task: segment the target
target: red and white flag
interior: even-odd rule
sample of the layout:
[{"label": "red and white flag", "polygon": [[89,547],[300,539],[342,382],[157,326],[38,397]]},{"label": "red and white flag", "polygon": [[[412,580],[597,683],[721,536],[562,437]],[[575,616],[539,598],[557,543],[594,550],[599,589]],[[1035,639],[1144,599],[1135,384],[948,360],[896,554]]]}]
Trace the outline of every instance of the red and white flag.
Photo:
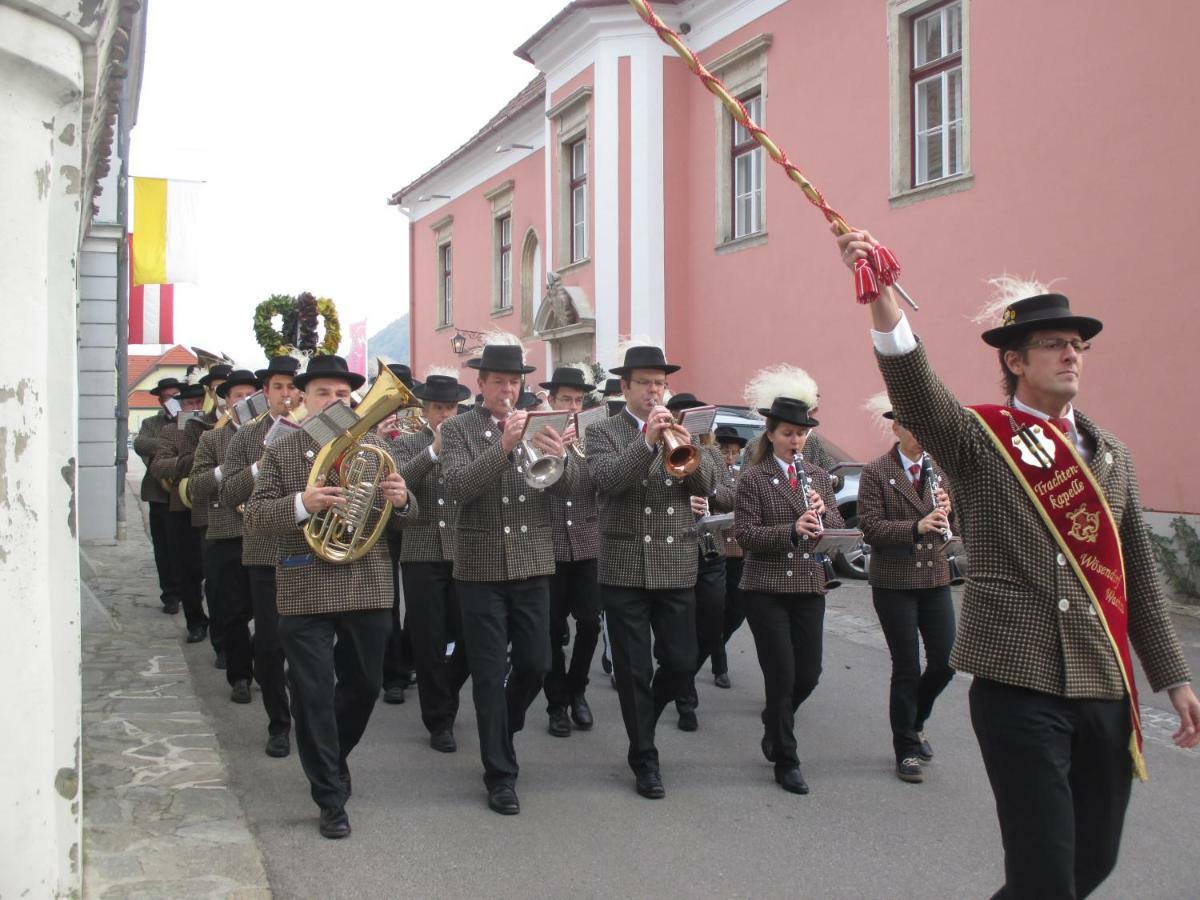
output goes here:
[{"label": "red and white flag", "polygon": [[347,365],[350,371],[367,376],[367,352],[366,319],[359,322],[351,323],[349,327],[350,343],[350,350],[347,357]]},{"label": "red and white flag", "polygon": [[174,284],[149,284],[134,286],[132,277],[133,265],[132,251],[133,243],[131,234],[130,239],[130,253],[129,330],[128,343],[133,344],[174,344],[173,327]]}]

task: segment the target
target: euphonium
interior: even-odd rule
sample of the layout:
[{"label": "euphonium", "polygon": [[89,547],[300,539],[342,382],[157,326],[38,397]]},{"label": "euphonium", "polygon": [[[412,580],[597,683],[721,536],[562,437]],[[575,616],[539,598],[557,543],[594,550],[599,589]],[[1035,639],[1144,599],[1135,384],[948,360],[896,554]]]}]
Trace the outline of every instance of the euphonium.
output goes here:
[{"label": "euphonium", "polygon": [[700,450],[689,441],[685,440],[672,430],[668,430],[663,433],[661,441],[664,468],[667,473],[673,477],[681,479],[693,473],[698,467],[700,463]]},{"label": "euphonium", "polygon": [[[396,410],[414,404],[415,398],[399,378],[380,361],[378,377],[368,393],[351,414],[356,419],[350,426],[323,443],[314,460],[308,480],[308,487],[325,486],[334,465],[338,464],[338,482],[345,495],[344,504],[311,515],[304,528],[305,540],[316,555],[327,562],[335,564],[351,563],[366,555],[382,535],[392,512],[392,504],[386,500],[377,511],[376,502],[382,481],[396,470],[395,462],[388,451],[361,440]],[[370,518],[376,510],[379,514],[372,523]]]}]

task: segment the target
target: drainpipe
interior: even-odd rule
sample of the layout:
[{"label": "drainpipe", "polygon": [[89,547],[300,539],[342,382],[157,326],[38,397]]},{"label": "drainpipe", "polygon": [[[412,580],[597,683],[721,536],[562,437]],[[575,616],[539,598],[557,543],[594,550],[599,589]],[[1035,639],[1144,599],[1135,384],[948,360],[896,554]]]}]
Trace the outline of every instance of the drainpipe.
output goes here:
[{"label": "drainpipe", "polygon": [[116,425],[116,540],[123,540],[127,537],[126,490],[128,459],[129,418],[128,403],[128,293],[129,289],[128,190],[129,129],[126,112],[128,84],[126,80],[118,99],[118,126],[117,141],[120,164],[118,180],[117,219],[121,234],[117,255],[117,306],[116,323],[117,341],[116,362],[117,388],[115,413]]}]

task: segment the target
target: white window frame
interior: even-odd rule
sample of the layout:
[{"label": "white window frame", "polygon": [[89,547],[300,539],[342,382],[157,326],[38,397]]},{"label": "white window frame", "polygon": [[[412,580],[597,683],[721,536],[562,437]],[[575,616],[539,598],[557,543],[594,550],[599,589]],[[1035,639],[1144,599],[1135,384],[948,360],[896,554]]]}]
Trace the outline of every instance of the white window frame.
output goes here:
[{"label": "white window frame", "polygon": [[[444,327],[451,325],[453,321],[453,281],[454,277],[453,244],[450,239],[437,244],[437,268],[438,284],[437,288],[438,306],[438,327]],[[449,264],[448,271],[446,265],[447,260]]]},{"label": "white window frame", "polygon": [[[567,210],[570,239],[568,262],[573,265],[588,259],[588,187],[589,183],[588,154],[589,148],[586,134],[566,145],[568,178],[567,183],[568,191]],[[576,167],[578,161],[582,168]]]},{"label": "white window frame", "polygon": [[[495,229],[496,251],[499,284],[497,299],[495,306],[496,311],[511,311],[512,307],[512,220],[511,211],[495,219]],[[506,227],[508,233],[506,242],[505,233]]]},{"label": "white window frame", "polygon": [[[953,9],[958,11],[961,25],[961,0],[952,1],[931,11],[910,17],[911,39],[913,43],[913,59],[910,73],[913,83],[913,112],[912,123],[913,161],[913,188],[962,174],[962,73],[961,36],[958,49],[950,48],[949,14]],[[934,59],[925,61],[918,67],[916,56],[917,46],[916,35],[921,23],[931,20],[938,17],[940,40],[939,55]],[[938,125],[928,128],[921,115],[922,87],[936,82],[942,114]],[[928,171],[927,138],[940,130],[941,156],[941,172],[931,176]],[[959,79],[958,118],[950,119],[950,78],[956,73]],[[957,62],[924,77],[912,77],[919,69],[936,65],[957,55]],[[951,154],[951,135],[957,129],[957,154]]]},{"label": "white window frame", "polygon": [[[511,178],[484,193],[484,199],[490,203],[492,230],[490,241],[491,271],[491,315],[495,317],[510,315],[513,309],[513,281],[511,261],[511,237],[515,182]],[[507,274],[504,270],[504,263],[501,257],[500,224],[506,217],[510,221],[510,248]]]},{"label": "white window frame", "polygon": [[[587,195],[590,188],[590,177],[584,182],[582,220],[578,236],[572,217],[572,146],[582,140],[585,154],[591,155],[590,132],[592,87],[584,84],[546,111],[546,116],[555,129],[555,176],[556,194],[554,206],[554,224],[546,223],[554,235],[553,246],[554,260],[547,260],[546,267],[561,274],[574,268],[590,264],[590,229],[588,214],[594,205]],[[585,157],[589,177],[593,162]],[[582,244],[582,253],[577,252]]]},{"label": "white window frame", "polygon": [[[762,210],[763,191],[765,179],[765,150],[734,120],[731,124],[730,158],[731,178],[731,240],[738,240],[760,234],[764,229]],[[739,98],[746,106],[751,118],[759,124],[763,124],[763,104],[761,92],[756,91]],[[750,170],[750,190],[745,193],[739,193],[739,169],[744,161]],[[749,222],[742,222],[743,200],[749,199]],[[743,134],[746,139],[738,141]]]}]

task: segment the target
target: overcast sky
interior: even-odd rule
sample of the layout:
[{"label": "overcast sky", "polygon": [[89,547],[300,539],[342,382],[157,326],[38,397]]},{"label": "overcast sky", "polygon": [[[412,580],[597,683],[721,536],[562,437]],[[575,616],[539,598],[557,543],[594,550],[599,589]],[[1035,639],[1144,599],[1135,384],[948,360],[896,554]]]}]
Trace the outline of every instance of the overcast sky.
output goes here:
[{"label": "overcast sky", "polygon": [[385,198],[461,145],[537,73],[511,52],[565,4],[565,0],[468,0],[456,3],[284,0],[151,0],[145,64],[137,124],[131,137],[131,174],[204,180],[200,285],[177,287],[175,341],[229,353],[238,362],[257,366],[262,356],[251,330],[254,306],[274,293],[297,294],[305,289],[336,300],[345,339],[351,322],[366,318],[370,335],[407,310],[407,221]]}]

